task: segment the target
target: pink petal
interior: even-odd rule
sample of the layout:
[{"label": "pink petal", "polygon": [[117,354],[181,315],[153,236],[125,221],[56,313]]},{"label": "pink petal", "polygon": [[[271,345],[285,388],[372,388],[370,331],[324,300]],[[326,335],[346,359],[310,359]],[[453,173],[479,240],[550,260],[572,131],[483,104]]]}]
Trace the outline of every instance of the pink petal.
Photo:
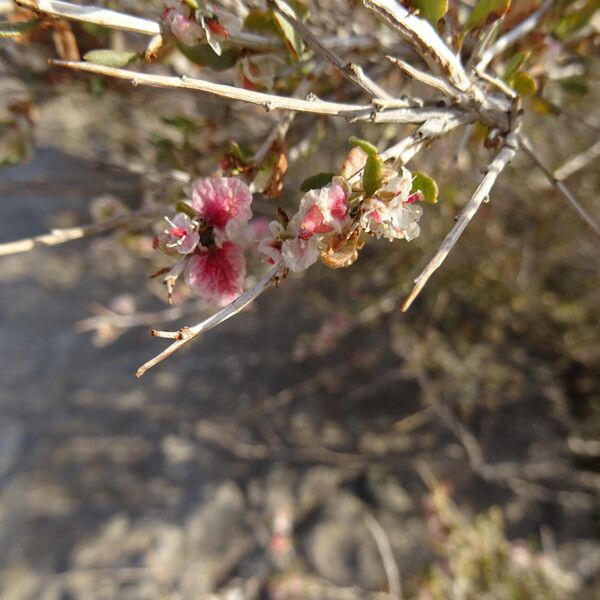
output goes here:
[{"label": "pink petal", "polygon": [[197,180],[194,187],[192,199],[193,208],[197,211],[199,217],[203,219],[220,233],[232,237],[237,234],[252,216],[251,207],[252,195],[245,183],[234,177],[212,177]]},{"label": "pink petal", "polygon": [[242,293],[245,274],[245,261],[243,253],[240,247],[234,243],[228,241],[221,246],[210,249],[202,248],[189,259],[184,272],[184,276],[187,283],[193,291],[206,301],[222,306],[226,305],[238,297]]},{"label": "pink petal", "polygon": [[200,40],[204,39],[204,32],[200,25],[190,18],[171,10],[167,16],[173,35],[179,39],[184,44],[188,46],[195,46]]},{"label": "pink petal", "polygon": [[322,234],[332,232],[333,228],[324,222],[324,218],[323,214],[317,205],[315,203],[308,211],[304,217],[300,227],[299,236],[302,239],[306,240],[316,234]]}]

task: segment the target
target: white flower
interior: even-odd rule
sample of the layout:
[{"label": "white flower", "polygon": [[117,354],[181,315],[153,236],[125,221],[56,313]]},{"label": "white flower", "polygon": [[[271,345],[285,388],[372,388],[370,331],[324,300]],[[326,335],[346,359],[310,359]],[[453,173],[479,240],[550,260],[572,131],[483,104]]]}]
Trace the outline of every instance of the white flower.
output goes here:
[{"label": "white flower", "polygon": [[401,176],[394,177],[378,193],[376,197],[370,198],[363,203],[360,220],[360,224],[363,229],[379,238],[383,237],[389,240],[402,239],[409,241],[416,238],[420,233],[420,228],[418,224],[423,212],[422,208],[414,203],[422,200],[422,194],[418,192],[411,194],[412,182],[412,177],[409,171],[403,167]]}]

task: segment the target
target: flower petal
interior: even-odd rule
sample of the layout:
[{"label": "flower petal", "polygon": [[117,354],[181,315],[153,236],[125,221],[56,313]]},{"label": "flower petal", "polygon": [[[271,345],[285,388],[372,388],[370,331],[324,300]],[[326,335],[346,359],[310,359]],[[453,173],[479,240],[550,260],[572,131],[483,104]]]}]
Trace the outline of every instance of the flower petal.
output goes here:
[{"label": "flower petal", "polygon": [[317,261],[319,257],[319,243],[318,238],[314,237],[308,240],[304,240],[300,238],[296,238],[283,242],[281,252],[282,259],[290,270],[297,272],[305,270]]},{"label": "flower petal", "polygon": [[201,248],[198,253],[191,256],[186,266],[184,273],[185,280],[192,290],[206,301],[222,306],[226,305],[241,295],[243,288],[243,283],[245,275],[245,261],[243,252],[239,246],[232,242],[227,241],[222,246],[209,249]]},{"label": "flower petal", "polygon": [[241,233],[242,228],[253,215],[250,207],[252,200],[252,195],[247,185],[235,177],[212,177],[197,180],[194,186],[192,198],[192,206],[197,212],[199,217],[203,219],[216,230],[216,232],[229,238],[234,238]]}]

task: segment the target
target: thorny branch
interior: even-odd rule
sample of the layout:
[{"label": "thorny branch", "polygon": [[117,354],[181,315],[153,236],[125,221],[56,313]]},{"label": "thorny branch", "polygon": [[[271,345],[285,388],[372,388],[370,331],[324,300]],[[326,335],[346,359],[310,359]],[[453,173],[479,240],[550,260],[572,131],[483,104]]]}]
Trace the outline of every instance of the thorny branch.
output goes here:
[{"label": "thorny branch", "polygon": [[41,246],[52,246],[87,237],[98,235],[116,229],[128,226],[137,221],[158,217],[164,212],[163,208],[152,208],[131,212],[106,221],[82,226],[51,230],[49,233],[0,244],[0,256],[26,252]]},{"label": "thorny branch", "polygon": [[504,145],[494,160],[486,169],[486,175],[461,213],[456,223],[444,240],[438,251],[415,281],[415,285],[402,306],[402,310],[406,312],[432,275],[442,264],[464,231],[482,203],[489,200],[489,195],[499,175],[514,157],[518,148],[517,136],[511,133],[506,139]]}]

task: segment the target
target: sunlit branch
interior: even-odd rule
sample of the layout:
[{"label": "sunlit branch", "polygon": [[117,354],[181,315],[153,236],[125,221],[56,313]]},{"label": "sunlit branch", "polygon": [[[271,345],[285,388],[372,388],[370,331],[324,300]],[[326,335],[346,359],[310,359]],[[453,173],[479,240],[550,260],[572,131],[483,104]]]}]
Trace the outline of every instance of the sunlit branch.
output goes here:
[{"label": "sunlit branch", "polygon": [[186,327],[176,332],[166,332],[153,330],[152,335],[160,337],[177,340],[163,351],[142,365],[136,372],[136,377],[140,377],[148,370],[175,352],[183,346],[203,333],[213,328],[237,314],[251,303],[260,295],[275,281],[282,269],[279,264],[272,268],[265,277],[232,302],[207,319],[191,327]]},{"label": "sunlit branch", "polygon": [[155,218],[165,210],[155,208],[136,211],[102,222],[82,226],[51,230],[49,233],[14,241],[0,244],[0,257],[29,251],[39,247],[57,245],[83,238],[98,235],[116,229],[128,226],[137,221],[150,218]]},{"label": "sunlit branch", "polygon": [[406,311],[410,306],[433,274],[442,264],[476,213],[482,203],[487,200],[492,189],[499,175],[512,160],[517,150],[517,136],[511,133],[507,137],[504,145],[492,163],[487,167],[485,176],[470,200],[459,216],[456,223],[442,243],[438,251],[415,281],[415,285],[402,306],[402,311]]},{"label": "sunlit branch", "polygon": [[521,146],[548,180],[562,195],[567,201],[569,205],[594,232],[600,238],[600,226],[581,204],[574,194],[566,185],[563,181],[558,180],[555,176],[545,165],[539,157],[539,153],[533,148],[529,139],[520,134],[519,139]]}]

